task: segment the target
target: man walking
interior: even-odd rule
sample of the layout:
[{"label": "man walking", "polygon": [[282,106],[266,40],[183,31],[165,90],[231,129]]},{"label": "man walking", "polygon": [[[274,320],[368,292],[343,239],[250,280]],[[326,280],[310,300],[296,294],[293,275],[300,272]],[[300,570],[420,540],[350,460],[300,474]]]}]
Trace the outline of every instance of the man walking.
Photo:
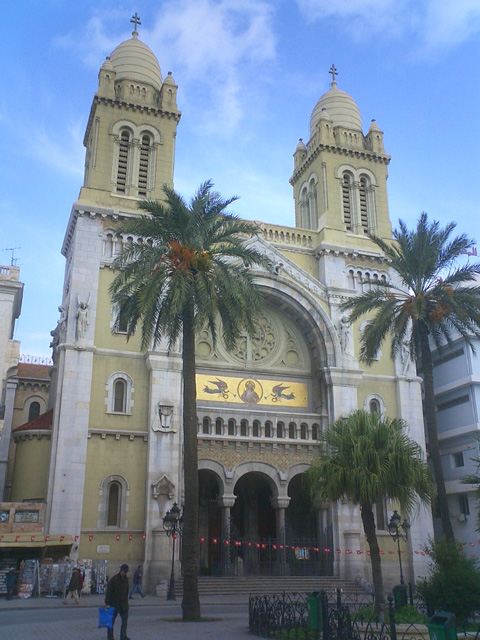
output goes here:
[{"label": "man walking", "polygon": [[129,588],[129,583],[127,575],[129,568],[127,564],[122,564],[119,573],[113,576],[108,582],[105,600],[105,608],[109,610],[110,606],[115,608],[113,619],[112,628],[107,628],[107,640],[114,640],[113,627],[118,613],[121,618],[121,623],[120,640],[130,640],[127,636],[128,610],[129,608],[128,600]]},{"label": "man walking", "polygon": [[142,573],[141,566],[140,564],[134,574],[133,581],[133,585],[129,595],[129,599],[133,599],[133,595],[137,590],[143,599],[145,596],[142,591],[141,587],[142,583]]}]

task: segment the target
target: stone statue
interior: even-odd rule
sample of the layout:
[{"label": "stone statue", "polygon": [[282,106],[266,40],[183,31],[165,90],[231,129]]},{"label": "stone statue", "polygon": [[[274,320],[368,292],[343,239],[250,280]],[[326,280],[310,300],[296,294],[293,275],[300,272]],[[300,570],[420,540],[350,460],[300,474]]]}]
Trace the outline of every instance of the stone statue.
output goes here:
[{"label": "stone statue", "polygon": [[343,315],[340,320],[339,327],[339,338],[341,347],[343,352],[349,353],[350,331],[350,324],[348,315]]},{"label": "stone statue", "polygon": [[87,327],[89,323],[88,318],[88,314],[90,294],[86,302],[84,301],[80,301],[78,294],[77,295],[77,301],[76,324],[76,339],[81,340],[85,338]]},{"label": "stone statue", "polygon": [[406,375],[409,367],[410,361],[410,345],[408,340],[403,340],[401,347],[400,354],[401,361],[403,366],[402,369],[402,375]]}]

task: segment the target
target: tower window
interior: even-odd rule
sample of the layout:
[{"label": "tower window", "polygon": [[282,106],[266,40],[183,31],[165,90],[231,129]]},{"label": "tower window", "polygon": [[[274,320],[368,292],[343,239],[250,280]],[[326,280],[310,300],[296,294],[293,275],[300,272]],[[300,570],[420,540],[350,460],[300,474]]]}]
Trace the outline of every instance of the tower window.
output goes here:
[{"label": "tower window", "polygon": [[265,437],[267,438],[271,438],[273,429],[272,428],[272,424],[270,421],[266,421],[265,424]]},{"label": "tower window", "polygon": [[288,432],[289,433],[288,437],[291,439],[295,439],[296,435],[296,427],[295,423],[289,423]]},{"label": "tower window", "polygon": [[351,195],[351,178],[348,173],[344,173],[342,183],[342,197],[343,211],[344,223],[348,232],[352,230],[352,218]]},{"label": "tower window", "polygon": [[231,436],[235,436],[235,420],[233,419],[229,419],[228,424],[228,435]]},{"label": "tower window", "polygon": [[365,234],[368,232],[368,216],[367,193],[367,181],[365,177],[362,177],[360,180],[359,197],[360,195],[360,209],[361,225]]},{"label": "tower window", "polygon": [[215,434],[218,435],[222,435],[223,433],[223,423],[221,418],[217,418],[215,422]]},{"label": "tower window", "polygon": [[119,144],[119,153],[117,173],[117,192],[126,194],[127,175],[130,140],[130,136],[129,132],[124,130],[121,134]]},{"label": "tower window", "polygon": [[277,425],[277,438],[282,439],[280,438],[284,438],[284,423],[282,422],[278,422]]},{"label": "tower window", "polygon": [[260,435],[260,423],[258,420],[254,420],[253,422],[252,429],[252,435],[255,437],[259,437]]},{"label": "tower window", "polygon": [[150,137],[147,135],[143,135],[142,137],[140,149],[139,169],[138,184],[138,195],[147,197],[148,179],[149,162],[150,152]]}]

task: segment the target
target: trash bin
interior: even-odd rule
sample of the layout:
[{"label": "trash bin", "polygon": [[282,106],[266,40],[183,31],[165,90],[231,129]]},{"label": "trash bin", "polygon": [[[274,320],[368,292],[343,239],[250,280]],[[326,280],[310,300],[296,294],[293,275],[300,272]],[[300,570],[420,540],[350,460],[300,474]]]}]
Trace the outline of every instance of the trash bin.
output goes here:
[{"label": "trash bin", "polygon": [[316,631],[320,631],[322,626],[322,611],[321,592],[315,591],[308,595],[306,599],[307,610],[309,619],[309,625],[310,629]]},{"label": "trash bin", "polygon": [[393,587],[393,595],[395,607],[396,610],[399,610],[406,606],[408,600],[407,585],[397,585]]},{"label": "trash bin", "polygon": [[457,637],[455,625],[455,616],[452,612],[440,611],[430,618],[426,625],[428,629],[430,640],[457,640]]}]

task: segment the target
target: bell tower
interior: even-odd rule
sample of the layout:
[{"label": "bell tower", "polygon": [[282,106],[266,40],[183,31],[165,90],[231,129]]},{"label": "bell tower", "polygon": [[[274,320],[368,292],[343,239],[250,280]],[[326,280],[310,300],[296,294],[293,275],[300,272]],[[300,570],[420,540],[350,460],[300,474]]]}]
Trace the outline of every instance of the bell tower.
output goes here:
[{"label": "bell tower", "polygon": [[391,237],[391,228],[389,219],[386,183],[390,158],[385,152],[382,132],[373,120],[367,134],[363,134],[361,114],[355,102],[347,93],[338,89],[336,80],[337,70],[333,64],[330,70],[332,77],[331,88],[320,98],[313,110],[310,121],[310,138],[306,145],[300,139],[294,154],[294,170],[290,181],[294,190],[295,212],[295,226],[301,228],[319,232],[319,240],[349,246],[359,243],[363,245],[367,232],[387,238]]},{"label": "bell tower", "polygon": [[131,39],[121,43],[104,62],[98,74],[98,89],[94,96],[84,139],[86,154],[84,182],[80,193],[79,204],[97,205],[120,210],[136,209],[138,200],[162,198],[162,185],[173,186],[173,177],[176,129],[181,115],[176,103],[177,87],[170,71],[163,81],[158,60],[148,46],[141,42],[137,30],[139,20],[137,14],[131,19],[135,26]]}]

